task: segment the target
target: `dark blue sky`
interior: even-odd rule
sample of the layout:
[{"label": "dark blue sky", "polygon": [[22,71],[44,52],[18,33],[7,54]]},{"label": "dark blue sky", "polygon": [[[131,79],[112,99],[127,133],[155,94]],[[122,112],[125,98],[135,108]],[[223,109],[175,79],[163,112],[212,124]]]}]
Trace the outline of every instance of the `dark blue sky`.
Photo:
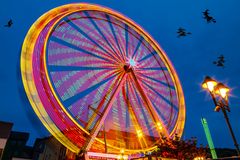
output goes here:
[{"label": "dark blue sky", "polygon": [[[234,148],[233,143],[222,113],[214,112],[214,105],[209,95],[202,90],[200,85],[206,75],[210,75],[218,80],[223,82],[233,89],[231,91],[230,103],[231,111],[229,115],[230,120],[237,139],[240,143],[240,74],[240,4],[240,0],[201,0],[197,1],[189,0],[112,0],[87,0],[83,2],[99,4],[113,9],[132,19],[148,32],[160,45],[166,52],[174,66],[180,78],[185,96],[187,118],[183,138],[185,139],[194,136],[198,137],[198,143],[206,145],[207,143],[200,120],[201,116],[207,118],[214,143],[216,147],[227,147]],[[23,92],[21,81],[19,62],[22,43],[27,32],[31,25],[44,13],[51,9],[64,4],[77,2],[70,0],[2,0],[0,12],[0,49],[1,53],[0,66],[1,71],[0,86],[0,120],[14,122],[13,130],[31,132],[29,145],[33,143],[36,137],[48,136],[48,132],[44,128],[32,110]],[[207,24],[202,17],[202,13],[205,9],[209,9],[212,16],[216,19],[217,23]],[[226,61],[225,68],[214,67],[213,63],[221,53],[225,56]],[[187,37],[177,38],[176,32],[179,27],[182,27],[193,34]],[[9,19],[13,19],[13,26],[10,28],[3,27]]]}]

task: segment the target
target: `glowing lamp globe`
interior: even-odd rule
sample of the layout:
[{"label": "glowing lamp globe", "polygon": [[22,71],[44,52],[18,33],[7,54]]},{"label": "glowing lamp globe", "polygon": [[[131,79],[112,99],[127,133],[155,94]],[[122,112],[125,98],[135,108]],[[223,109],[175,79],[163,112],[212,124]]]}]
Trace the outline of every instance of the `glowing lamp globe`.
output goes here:
[{"label": "glowing lamp globe", "polygon": [[216,94],[220,95],[222,98],[227,98],[227,94],[229,93],[230,89],[222,83],[218,83],[215,88],[216,89],[214,89]]},{"label": "glowing lamp globe", "polygon": [[211,92],[215,89],[214,88],[217,84],[217,82],[215,80],[208,76],[206,76],[203,83],[202,84],[202,88],[207,89]]}]

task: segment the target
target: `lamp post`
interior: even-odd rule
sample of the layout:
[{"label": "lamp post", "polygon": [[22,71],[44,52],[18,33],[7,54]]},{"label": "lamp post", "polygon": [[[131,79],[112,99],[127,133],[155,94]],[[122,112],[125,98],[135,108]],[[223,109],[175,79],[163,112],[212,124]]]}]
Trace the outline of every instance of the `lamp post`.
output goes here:
[{"label": "lamp post", "polygon": [[238,156],[240,155],[239,147],[233,131],[227,114],[227,111],[230,112],[230,110],[228,102],[228,94],[230,90],[229,88],[222,83],[220,83],[211,78],[212,77],[206,76],[202,84],[202,87],[207,90],[208,90],[213,100],[215,107],[215,111],[218,112],[221,110],[222,110],[225,119],[231,134],[232,138],[234,142]]}]

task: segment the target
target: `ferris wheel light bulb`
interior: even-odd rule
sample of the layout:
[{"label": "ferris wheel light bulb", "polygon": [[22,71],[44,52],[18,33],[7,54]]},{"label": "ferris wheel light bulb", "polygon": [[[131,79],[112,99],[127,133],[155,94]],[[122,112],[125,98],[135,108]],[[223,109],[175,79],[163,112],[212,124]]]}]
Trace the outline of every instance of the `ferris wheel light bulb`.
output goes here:
[{"label": "ferris wheel light bulb", "polygon": [[160,122],[159,123],[158,121],[157,126],[160,130],[162,130],[162,126]]},{"label": "ferris wheel light bulb", "polygon": [[143,135],[143,134],[141,130],[137,130],[137,135],[140,139]]},{"label": "ferris wheel light bulb", "polygon": [[128,159],[128,157],[129,156],[125,155],[123,157],[124,160]]}]

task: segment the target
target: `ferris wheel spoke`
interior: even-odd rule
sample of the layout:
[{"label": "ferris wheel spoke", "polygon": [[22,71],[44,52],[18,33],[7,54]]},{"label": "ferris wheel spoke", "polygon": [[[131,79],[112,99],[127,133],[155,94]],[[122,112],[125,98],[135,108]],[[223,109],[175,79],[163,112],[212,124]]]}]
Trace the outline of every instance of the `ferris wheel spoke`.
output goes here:
[{"label": "ferris wheel spoke", "polygon": [[106,79],[105,79],[102,81],[94,85],[79,93],[73,96],[68,99],[67,99],[63,102],[65,106],[69,106],[77,101],[82,98],[89,94],[101,86],[109,81],[115,77],[117,76],[115,75],[114,75],[110,77]]},{"label": "ferris wheel spoke", "polygon": [[144,39],[142,36],[141,36],[139,40],[138,39],[138,43],[133,53],[132,57],[133,59],[138,50],[141,44]]},{"label": "ferris wheel spoke", "polygon": [[[133,107],[128,97],[127,92],[126,93],[124,86],[123,88],[123,98],[126,104],[129,114],[129,115],[131,118],[133,122],[134,128],[135,126],[136,133],[141,132],[142,132],[142,130],[140,126],[141,126],[139,121],[137,117],[138,114],[134,111]],[[142,137],[142,138],[138,138],[138,140],[142,147],[141,140],[142,139],[143,139],[143,141],[146,147],[147,147],[147,143],[146,142],[145,137]]]},{"label": "ferris wheel spoke", "polygon": [[71,27],[75,29],[85,37],[97,46],[103,51],[105,52],[103,53],[107,53],[107,55],[114,59],[115,59],[112,55],[111,53],[110,53],[106,50],[93,39],[79,27],[70,20],[67,18],[65,18],[65,20]]},{"label": "ferris wheel spoke", "polygon": [[108,21],[108,23],[110,27],[112,33],[114,37],[116,43],[118,47],[120,53],[123,59],[124,59],[124,56],[120,47],[119,44],[118,40],[116,35],[112,24],[110,19],[109,15],[106,14],[106,17]]},{"label": "ferris wheel spoke", "polygon": [[54,36],[51,36],[50,40],[54,42],[58,43],[70,48],[81,52],[92,56],[97,58],[103,60],[107,61],[111,63],[109,60],[110,59],[107,59],[99,55],[97,55],[84,49],[74,45],[74,44],[68,42],[58,38]]},{"label": "ferris wheel spoke", "polygon": [[50,72],[54,72],[69,71],[79,71],[94,70],[111,70],[114,68],[106,67],[96,67],[80,66],[61,66],[49,65],[48,68]]},{"label": "ferris wheel spoke", "polygon": [[[115,78],[114,82],[112,84],[108,89],[108,90],[101,100],[100,101],[96,109],[95,110],[94,114],[92,115],[88,121],[86,126],[85,129],[89,130],[90,128],[90,127],[98,115],[102,116],[101,115],[103,114],[99,112],[102,108],[104,104],[107,100],[107,97],[110,96],[110,92],[113,90],[114,86],[116,86],[118,83],[118,79],[122,76],[120,75],[116,78]],[[100,113],[101,114],[98,114],[96,113]]]},{"label": "ferris wheel spoke", "polygon": [[[147,116],[145,112],[147,112],[142,108],[144,107],[140,107],[142,115],[143,115],[145,123],[147,128],[150,129],[151,128],[148,117]],[[140,99],[142,98],[138,95],[138,94],[136,90],[134,89],[135,94],[138,102],[139,106],[143,106],[140,104],[142,104]],[[151,135],[153,135],[153,132],[150,130],[148,130]],[[154,124],[154,120],[153,118],[153,122]]]},{"label": "ferris wheel spoke", "polygon": [[159,128],[158,132],[161,137],[162,133],[166,136],[168,136],[169,135],[164,125],[163,124],[163,120],[157,115],[157,111],[155,109],[152,105],[151,102],[148,97],[144,91],[135,74],[133,70],[134,69],[130,69],[130,72],[137,89],[140,94],[142,99],[146,106],[146,108],[152,118],[154,123],[157,126],[159,126],[163,127],[161,129]]},{"label": "ferris wheel spoke", "polygon": [[96,137],[104,122],[111,109],[115,99],[117,98],[115,97],[119,94],[120,90],[126,79],[126,75],[128,74],[124,73],[123,74],[119,80],[118,79],[118,84],[116,88],[111,96],[102,113],[102,116],[100,116],[99,122],[95,125],[90,134],[92,136],[90,137],[89,137],[85,144],[85,149],[88,150],[89,150]]},{"label": "ferris wheel spoke", "polygon": [[164,71],[162,70],[167,71],[169,70],[165,67],[151,67],[147,68],[138,68],[138,70],[161,70]]},{"label": "ferris wheel spoke", "polygon": [[171,85],[167,83],[161,81],[150,76],[145,75],[141,73],[139,73],[141,76],[156,82],[161,84],[174,90],[175,90],[174,86]]},{"label": "ferris wheel spoke", "polygon": [[130,118],[131,116],[134,122],[135,126],[137,126],[138,129],[142,128],[140,127],[140,123],[136,116],[137,115],[139,114],[135,113],[135,112],[129,99],[129,96],[127,92],[128,90],[123,87],[122,92],[123,92],[122,95],[123,93],[123,98],[126,104],[128,110],[130,114]]},{"label": "ferris wheel spoke", "polygon": [[[98,32],[106,42],[113,52],[113,53],[115,56],[118,55],[114,48],[112,46],[109,42],[106,37],[98,26],[92,18],[89,18],[89,20]],[[91,17],[87,11],[84,11],[84,13],[87,17]]]},{"label": "ferris wheel spoke", "polygon": [[[128,80],[128,76],[126,79],[126,86],[125,84],[126,90],[126,96],[129,97],[129,86],[128,82],[129,84]],[[130,122],[128,121],[130,121],[129,117],[130,118],[128,114],[126,114],[126,127],[129,127],[130,126]]]},{"label": "ferris wheel spoke", "polygon": [[164,122],[166,122],[166,119],[162,113],[159,109],[159,107],[157,107],[155,103],[151,100],[150,99],[151,103],[156,110],[159,115],[163,121]]},{"label": "ferris wheel spoke", "polygon": [[128,26],[129,25],[125,24],[125,37],[126,45],[125,43],[126,51],[126,57],[128,57]]},{"label": "ferris wheel spoke", "polygon": [[156,53],[158,52],[154,51],[150,53],[149,53],[143,57],[143,58],[138,61],[139,62],[144,61],[142,60],[146,60],[151,57],[158,54]]},{"label": "ferris wheel spoke", "polygon": [[144,84],[153,91],[156,95],[162,99],[168,104],[172,107],[177,111],[178,111],[177,105],[176,107],[170,100],[169,100],[162,95],[151,86],[145,82],[143,81],[141,82]]}]

